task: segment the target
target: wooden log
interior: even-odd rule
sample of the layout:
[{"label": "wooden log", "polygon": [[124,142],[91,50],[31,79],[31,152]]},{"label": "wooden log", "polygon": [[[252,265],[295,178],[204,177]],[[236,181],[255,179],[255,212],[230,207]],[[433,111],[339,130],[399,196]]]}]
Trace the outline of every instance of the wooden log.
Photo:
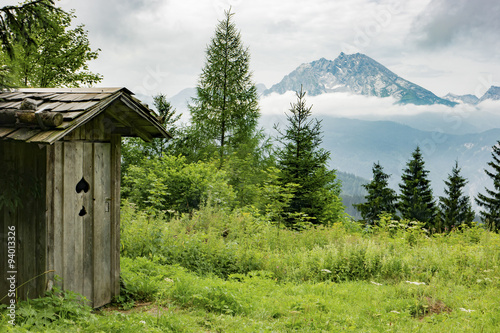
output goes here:
[{"label": "wooden log", "polygon": [[[4,124],[13,125],[17,123],[31,125],[40,126],[37,116],[34,111],[17,110],[11,109],[13,110],[0,110],[0,124]],[[63,116],[61,113],[55,112],[44,111],[37,113],[43,125],[47,127],[56,127],[62,124],[63,120]]]},{"label": "wooden log", "polygon": [[37,110],[37,107],[38,103],[34,100],[27,98],[25,98],[21,103],[21,104],[19,108],[21,110]]},{"label": "wooden log", "polygon": [[[44,126],[49,127],[56,127],[62,124],[63,120],[63,117],[61,113],[53,112],[39,112],[38,115],[40,119]],[[37,118],[37,114],[34,112],[18,112],[17,115],[18,120],[22,123],[37,125],[39,125],[39,122]]]},{"label": "wooden log", "polygon": [[0,124],[11,124],[9,125],[15,124],[17,120],[16,115],[17,110],[3,110],[1,111],[0,112]]}]

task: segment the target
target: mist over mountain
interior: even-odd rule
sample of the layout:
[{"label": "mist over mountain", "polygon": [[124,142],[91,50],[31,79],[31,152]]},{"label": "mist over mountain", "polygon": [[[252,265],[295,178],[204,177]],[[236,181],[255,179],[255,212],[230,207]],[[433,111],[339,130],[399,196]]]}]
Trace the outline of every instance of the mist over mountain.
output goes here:
[{"label": "mist over mountain", "polygon": [[400,103],[405,104],[409,103],[419,105],[441,104],[453,107],[456,103],[439,97],[427,90],[415,84],[400,77],[381,64],[366,55],[358,53],[350,55],[342,53],[333,61],[322,58],[307,64],[302,64],[295,70],[283,78],[281,82],[274,85],[263,94],[268,95],[274,93],[282,94],[288,91],[298,91],[302,87],[311,96],[335,92],[348,92],[362,95],[384,97],[392,96]]},{"label": "mist over mountain", "polygon": [[257,93],[259,97],[262,96],[267,89],[267,88],[264,84],[260,83],[258,84],[256,84],[257,92]]},{"label": "mist over mountain", "polygon": [[[459,135],[446,134],[439,132],[423,131],[391,121],[372,121],[324,116],[320,116],[324,133],[323,142],[323,147],[331,152],[331,159],[330,166],[341,172],[347,172],[369,180],[372,176],[372,169],[373,163],[378,162],[384,167],[384,171],[391,175],[389,183],[392,188],[399,192],[398,185],[401,181],[401,174],[417,145],[420,146],[427,168],[430,172],[429,177],[435,196],[444,195],[444,182],[457,159],[462,170],[462,175],[470,181],[465,190],[469,195],[474,196],[479,192],[484,192],[484,186],[491,187],[489,178],[485,175],[484,170],[491,159],[491,148],[500,137],[500,129],[493,129],[485,132]],[[281,122],[278,117],[263,116],[260,122],[264,125],[279,121],[280,125],[285,123],[284,115]],[[272,129],[267,125],[268,132],[273,133]]]},{"label": "mist over mountain", "polygon": [[365,188],[361,185],[367,184],[371,181],[367,179],[357,176],[352,173],[338,171],[336,172],[337,178],[341,183],[342,187],[341,195],[340,196],[345,207],[345,212],[355,219],[362,219],[360,212],[352,205],[361,203],[366,202],[365,196],[367,192]]},{"label": "mist over mountain", "polygon": [[491,86],[485,94],[480,98],[476,96],[471,94],[461,95],[457,95],[450,93],[443,97],[443,98],[454,102],[468,104],[473,105],[477,105],[485,101],[491,100],[495,101],[500,99],[500,87],[495,86]]},{"label": "mist over mountain", "polygon": [[177,111],[179,113],[187,113],[188,111],[188,103],[190,103],[192,98],[196,96],[196,88],[186,88],[182,90],[177,94],[171,97],[167,97],[167,99],[171,104]]},{"label": "mist over mountain", "polygon": [[445,99],[458,103],[463,103],[467,104],[474,105],[478,104],[479,100],[480,99],[476,96],[471,94],[462,95],[458,95],[450,93],[447,94],[447,95],[442,98]]}]

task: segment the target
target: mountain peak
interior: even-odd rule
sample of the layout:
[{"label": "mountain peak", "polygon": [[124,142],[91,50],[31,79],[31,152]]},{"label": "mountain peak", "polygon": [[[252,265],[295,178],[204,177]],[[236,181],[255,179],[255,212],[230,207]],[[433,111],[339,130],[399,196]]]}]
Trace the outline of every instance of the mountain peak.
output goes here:
[{"label": "mountain peak", "polygon": [[477,96],[470,94],[462,95],[458,95],[451,93],[449,93],[442,98],[457,103],[462,103],[466,104],[475,105],[479,102],[479,98]]},{"label": "mountain peak", "polygon": [[486,100],[500,100],[500,87],[498,86],[491,86],[485,94],[480,98],[478,103],[480,103]]},{"label": "mountain peak", "polygon": [[350,92],[355,94],[382,97],[392,96],[401,103],[411,103],[420,105],[441,104],[452,106],[457,103],[439,98],[431,92],[421,87],[401,78],[382,65],[371,58],[361,53],[348,54],[342,53],[333,61],[322,58],[307,64],[302,64],[294,71],[284,77],[280,83],[274,85],[263,94],[267,95],[274,92],[280,94],[290,91],[299,91],[301,86],[311,96],[335,92]]}]

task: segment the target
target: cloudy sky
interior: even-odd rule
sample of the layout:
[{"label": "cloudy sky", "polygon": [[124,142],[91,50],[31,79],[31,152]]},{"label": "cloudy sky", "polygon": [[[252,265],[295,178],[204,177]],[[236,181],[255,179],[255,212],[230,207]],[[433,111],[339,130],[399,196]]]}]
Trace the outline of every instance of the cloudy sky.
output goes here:
[{"label": "cloudy sky", "polygon": [[151,95],[161,92],[171,97],[183,89],[195,86],[204,63],[205,53],[218,21],[223,18],[224,11],[231,7],[235,14],[234,20],[241,33],[244,44],[249,47],[254,81],[270,87],[301,64],[323,58],[334,60],[340,52],[350,53],[361,52],[373,58],[397,74],[442,96],[448,93],[482,95],[491,84],[500,84],[500,0],[307,0],[246,0],[62,0],[57,3],[66,10],[75,9],[75,24],[85,24],[93,48],[101,48],[100,57],[89,65],[92,70],[105,76],[100,86],[125,86],[138,94]]},{"label": "cloudy sky", "polygon": [[481,94],[492,84],[500,84],[500,0],[311,0],[307,1],[289,0],[105,0],[63,0],[58,3],[65,9],[75,9],[77,17],[75,23],[85,23],[92,46],[101,50],[99,59],[91,62],[91,69],[104,75],[102,86],[125,86],[138,93],[149,95],[161,92],[171,96],[188,87],[194,87],[204,64],[205,50],[210,41],[218,20],[222,19],[225,10],[231,7],[235,14],[234,20],[241,33],[244,44],[249,47],[254,80],[269,87],[301,64],[324,57],[333,61],[341,51],[348,53],[361,52],[381,63],[397,74],[442,96],[449,92],[460,94],[472,93]]}]

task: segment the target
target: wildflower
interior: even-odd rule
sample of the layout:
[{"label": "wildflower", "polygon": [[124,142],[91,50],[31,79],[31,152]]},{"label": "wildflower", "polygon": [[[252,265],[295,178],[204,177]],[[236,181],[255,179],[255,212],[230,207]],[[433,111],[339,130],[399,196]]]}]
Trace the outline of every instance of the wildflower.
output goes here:
[{"label": "wildflower", "polygon": [[375,285],[379,286],[383,285],[380,283],[376,283],[378,282],[371,281],[371,283]]},{"label": "wildflower", "polygon": [[468,309],[462,308],[458,308],[462,311],[465,312],[470,312],[468,313],[475,311],[475,310]]},{"label": "wildflower", "polygon": [[143,320],[141,320],[140,323],[145,325],[147,323]]},{"label": "wildflower", "polygon": [[401,313],[395,310],[393,310],[389,312],[399,314]]},{"label": "wildflower", "polygon": [[427,283],[423,282],[416,282],[406,281],[406,283],[417,285],[424,285]]}]

